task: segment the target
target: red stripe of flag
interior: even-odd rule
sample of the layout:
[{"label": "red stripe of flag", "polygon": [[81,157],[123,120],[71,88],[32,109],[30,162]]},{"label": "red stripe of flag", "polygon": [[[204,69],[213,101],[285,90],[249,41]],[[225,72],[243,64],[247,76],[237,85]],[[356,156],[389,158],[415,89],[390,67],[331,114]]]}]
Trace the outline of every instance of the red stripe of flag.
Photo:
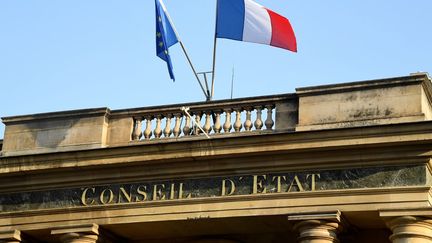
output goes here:
[{"label": "red stripe of flag", "polygon": [[281,48],[291,50],[289,51],[297,52],[297,47],[296,38],[292,27],[288,19],[268,9],[266,9],[268,12],[271,20],[272,30],[272,37],[270,45]]}]

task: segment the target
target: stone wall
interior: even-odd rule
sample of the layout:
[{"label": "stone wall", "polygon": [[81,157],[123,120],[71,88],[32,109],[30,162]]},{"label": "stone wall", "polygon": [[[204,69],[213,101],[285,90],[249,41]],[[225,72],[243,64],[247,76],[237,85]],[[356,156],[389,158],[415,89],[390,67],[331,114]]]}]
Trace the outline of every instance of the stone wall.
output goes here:
[{"label": "stone wall", "polygon": [[361,126],[387,124],[422,121],[431,119],[431,99],[432,87],[429,78],[423,74],[414,74],[410,76],[377,80],[312,87],[302,88],[296,89],[299,96],[299,123],[296,130],[314,130]]},{"label": "stone wall", "polygon": [[[193,139],[214,138],[224,136],[244,136],[274,133],[344,128],[426,121],[432,119],[432,86],[430,78],[424,73],[417,73],[409,76],[303,88],[297,88],[296,93],[278,95],[170,105],[119,110],[111,110],[107,108],[100,108],[29,115],[1,118],[6,126],[2,152],[2,156],[10,156],[39,153],[45,153],[111,147],[126,146],[139,142],[174,142],[180,139]],[[182,110],[187,108],[189,112]]]}]

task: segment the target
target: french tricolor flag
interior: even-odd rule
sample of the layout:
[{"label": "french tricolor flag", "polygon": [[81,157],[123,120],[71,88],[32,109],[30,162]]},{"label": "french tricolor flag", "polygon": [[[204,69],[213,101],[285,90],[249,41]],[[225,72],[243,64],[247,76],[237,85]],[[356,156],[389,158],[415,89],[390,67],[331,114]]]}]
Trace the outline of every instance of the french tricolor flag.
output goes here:
[{"label": "french tricolor flag", "polygon": [[216,37],[256,43],[265,44],[297,52],[297,45],[294,32],[288,19],[260,5],[252,0],[218,0],[217,7]]}]

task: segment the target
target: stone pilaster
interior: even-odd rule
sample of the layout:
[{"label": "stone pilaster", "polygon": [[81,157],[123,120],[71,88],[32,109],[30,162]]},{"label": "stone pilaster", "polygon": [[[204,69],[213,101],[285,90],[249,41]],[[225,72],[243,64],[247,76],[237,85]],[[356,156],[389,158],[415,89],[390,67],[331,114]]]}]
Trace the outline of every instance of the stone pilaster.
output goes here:
[{"label": "stone pilaster", "polygon": [[0,231],[0,242],[3,243],[18,243],[22,242],[21,233],[19,230],[12,230],[8,231]]},{"label": "stone pilaster", "polygon": [[394,243],[432,243],[432,219],[418,216],[403,216],[399,217],[396,217],[386,220],[386,224],[391,230],[393,234],[390,236],[390,240]]},{"label": "stone pilaster", "polygon": [[96,243],[99,239],[99,229],[98,225],[94,224],[87,224],[89,225],[69,226],[61,227],[51,230],[51,234],[55,236],[58,236],[61,242],[64,243]]},{"label": "stone pilaster", "polygon": [[294,230],[298,231],[299,235],[298,240],[299,243],[335,243],[339,241],[336,234],[342,230],[341,214],[338,210],[337,212],[322,213],[312,214],[296,215],[288,216],[288,220],[294,221]]}]

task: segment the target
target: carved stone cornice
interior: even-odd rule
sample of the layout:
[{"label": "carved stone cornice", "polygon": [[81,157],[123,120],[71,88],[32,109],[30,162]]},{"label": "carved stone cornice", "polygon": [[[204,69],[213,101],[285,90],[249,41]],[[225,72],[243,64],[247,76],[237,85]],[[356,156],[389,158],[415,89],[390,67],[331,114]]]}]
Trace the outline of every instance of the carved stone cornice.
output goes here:
[{"label": "carved stone cornice", "polygon": [[0,231],[0,242],[9,243],[18,243],[22,242],[21,232],[18,230],[11,230],[7,231]]}]

